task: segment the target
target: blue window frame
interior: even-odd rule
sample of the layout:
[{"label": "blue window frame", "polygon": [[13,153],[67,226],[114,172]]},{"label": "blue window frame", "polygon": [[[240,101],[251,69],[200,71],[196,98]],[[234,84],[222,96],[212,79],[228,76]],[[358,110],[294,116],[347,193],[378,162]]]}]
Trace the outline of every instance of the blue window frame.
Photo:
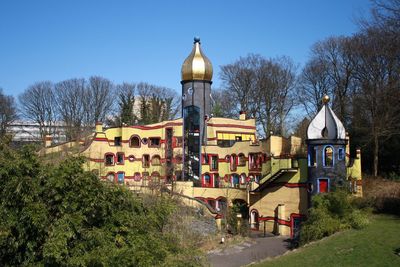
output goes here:
[{"label": "blue window frame", "polygon": [[344,149],[343,148],[339,148],[338,151],[338,160],[343,160],[345,157]]},{"label": "blue window frame", "polygon": [[118,173],[117,178],[118,176],[118,182],[119,184],[123,184],[124,182],[124,174],[125,173],[122,172]]},{"label": "blue window frame", "polygon": [[308,160],[308,166],[311,167],[316,167],[317,165],[317,158],[316,147],[312,146],[309,147]]},{"label": "blue window frame", "polygon": [[333,167],[334,165],[334,148],[332,146],[328,145],[323,148],[322,158],[323,156],[323,166],[326,167]]}]

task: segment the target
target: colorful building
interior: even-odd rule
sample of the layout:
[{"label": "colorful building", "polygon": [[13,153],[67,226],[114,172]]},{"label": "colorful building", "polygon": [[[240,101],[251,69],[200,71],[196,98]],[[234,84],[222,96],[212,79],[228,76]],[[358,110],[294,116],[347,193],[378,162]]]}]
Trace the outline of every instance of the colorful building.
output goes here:
[{"label": "colorful building", "polygon": [[361,194],[361,167],[359,150],[356,159],[349,159],[349,139],[342,124],[330,108],[328,99],[324,99],[324,106],[311,123],[308,130],[307,150],[303,146],[300,138],[293,136],[286,138],[272,135],[260,140],[257,136],[255,119],[247,118],[244,111],[235,119],[212,117],[211,109],[212,64],[202,51],[200,45],[200,39],[195,38],[193,50],[184,62],[182,68],[182,118],[143,126],[136,125],[108,128],[103,128],[102,122],[97,124],[95,132],[83,142],[78,143],[74,142],[51,146],[51,138],[46,138],[46,148],[40,152],[44,154],[65,153],[73,148],[75,154],[82,155],[87,159],[85,167],[98,175],[100,179],[127,185],[135,192],[164,189],[182,197],[185,203],[202,208],[217,219],[222,218],[228,205],[241,205],[247,209],[243,216],[248,218],[252,229],[264,228],[268,231],[285,235],[293,235],[299,223],[307,214],[310,195],[323,192],[346,186],[356,194]]}]

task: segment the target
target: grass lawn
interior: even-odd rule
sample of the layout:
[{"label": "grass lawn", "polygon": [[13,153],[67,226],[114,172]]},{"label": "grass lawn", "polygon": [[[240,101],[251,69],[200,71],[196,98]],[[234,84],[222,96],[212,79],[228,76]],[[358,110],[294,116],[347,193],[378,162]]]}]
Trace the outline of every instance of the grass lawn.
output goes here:
[{"label": "grass lawn", "polygon": [[395,250],[400,248],[400,218],[398,217],[383,215],[375,215],[371,217],[371,223],[365,228],[361,230],[349,230],[327,238],[323,240],[299,249],[284,256],[258,264],[259,267],[264,266],[330,266],[400,266],[400,256],[395,254]]}]

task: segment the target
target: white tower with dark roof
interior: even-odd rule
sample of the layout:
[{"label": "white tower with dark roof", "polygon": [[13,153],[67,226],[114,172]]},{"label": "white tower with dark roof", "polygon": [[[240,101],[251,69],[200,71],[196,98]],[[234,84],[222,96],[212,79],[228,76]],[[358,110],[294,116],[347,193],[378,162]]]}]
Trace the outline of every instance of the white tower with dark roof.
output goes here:
[{"label": "white tower with dark roof", "polygon": [[347,142],[345,129],[342,123],[337,117],[329,105],[329,97],[324,95],[323,102],[324,105],[308,126],[307,133],[308,169],[309,192],[312,194],[328,192],[334,190],[338,187],[342,187],[346,186],[346,148]]}]

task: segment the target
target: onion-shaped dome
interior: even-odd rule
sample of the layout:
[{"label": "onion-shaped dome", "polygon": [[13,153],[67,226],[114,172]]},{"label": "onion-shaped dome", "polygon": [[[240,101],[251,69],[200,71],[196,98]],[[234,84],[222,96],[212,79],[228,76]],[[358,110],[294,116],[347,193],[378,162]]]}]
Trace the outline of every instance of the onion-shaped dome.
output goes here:
[{"label": "onion-shaped dome", "polygon": [[345,129],[341,121],[337,117],[328,104],[329,102],[329,96],[324,96],[322,100],[324,105],[308,126],[307,133],[307,139],[311,140],[312,139],[345,139]]},{"label": "onion-shaped dome", "polygon": [[182,81],[197,80],[203,80],[210,81],[212,80],[213,70],[212,65],[210,61],[204,54],[201,49],[200,44],[200,38],[196,37],[195,36],[193,48],[189,56],[185,60],[182,66],[181,73],[182,77]]}]

